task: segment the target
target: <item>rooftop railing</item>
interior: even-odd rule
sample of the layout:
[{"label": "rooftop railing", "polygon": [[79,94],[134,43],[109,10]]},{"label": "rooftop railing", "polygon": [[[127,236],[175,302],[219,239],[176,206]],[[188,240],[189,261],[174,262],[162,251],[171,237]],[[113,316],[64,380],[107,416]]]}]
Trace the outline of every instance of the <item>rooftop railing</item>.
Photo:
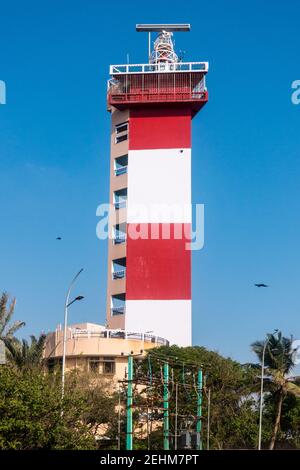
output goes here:
[{"label": "rooftop railing", "polygon": [[72,338],[80,338],[80,337],[84,338],[88,337],[89,338],[93,337],[109,339],[120,339],[131,340],[144,341],[153,343],[161,345],[169,345],[169,341],[164,338],[146,333],[135,332],[123,330],[104,329],[100,331],[95,331],[83,329],[71,329]]}]

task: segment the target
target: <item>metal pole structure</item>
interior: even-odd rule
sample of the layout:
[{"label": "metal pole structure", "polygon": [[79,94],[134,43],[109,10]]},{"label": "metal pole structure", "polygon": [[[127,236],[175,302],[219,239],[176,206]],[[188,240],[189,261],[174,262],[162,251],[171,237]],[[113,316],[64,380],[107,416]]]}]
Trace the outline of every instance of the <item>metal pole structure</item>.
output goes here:
[{"label": "metal pole structure", "polygon": [[62,398],[64,397],[65,375],[65,371],[66,351],[67,329],[68,313],[69,299],[72,287],[76,280],[83,270],[83,268],[79,270],[79,271],[74,277],[71,282],[68,290],[65,303],[64,314],[64,329],[63,344],[63,348],[62,369],[62,389],[61,387],[62,394]]},{"label": "metal pole structure", "polygon": [[151,56],[151,33],[149,30],[148,35],[148,54],[149,62],[150,64]]},{"label": "metal pole structure", "polygon": [[121,448],[121,395],[120,386],[119,384],[118,391],[118,450],[122,449]]},{"label": "metal pole structure", "polygon": [[132,450],[133,446],[133,427],[132,418],[133,396],[133,356],[129,354],[128,359],[128,374],[127,397],[127,419],[126,442],[126,450]]},{"label": "metal pole structure", "polygon": [[203,381],[203,377],[202,370],[200,369],[198,370],[197,383],[197,421],[196,425],[197,439],[197,450],[202,450],[202,395]]},{"label": "metal pole structure", "polygon": [[264,344],[262,356],[261,376],[260,398],[260,402],[259,419],[259,429],[258,446],[258,450],[261,450],[262,427],[262,421],[263,401],[263,387],[264,369],[265,353],[270,337],[269,335],[268,337]]},{"label": "metal pole structure", "polygon": [[211,390],[209,387],[208,392],[208,402],[207,419],[207,450],[211,449],[210,448],[210,415],[211,397]]},{"label": "metal pole structure", "polygon": [[149,425],[150,427],[149,418],[149,406],[147,402],[147,450],[150,450],[150,432]]},{"label": "metal pole structure", "polygon": [[164,362],[164,366],[163,371],[164,369],[163,384],[163,396],[164,418],[164,425],[163,429],[164,443],[164,450],[169,450],[169,391],[168,387],[169,379],[169,366],[168,362]]},{"label": "metal pole structure", "polygon": [[177,450],[178,440],[178,383],[176,383],[175,388],[175,439],[174,446],[175,450]]}]

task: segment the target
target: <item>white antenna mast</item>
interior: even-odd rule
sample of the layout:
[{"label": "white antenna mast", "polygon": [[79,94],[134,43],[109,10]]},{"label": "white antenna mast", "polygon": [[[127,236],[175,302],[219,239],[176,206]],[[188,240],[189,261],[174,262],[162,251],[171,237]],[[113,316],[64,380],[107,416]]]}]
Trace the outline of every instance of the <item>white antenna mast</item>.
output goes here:
[{"label": "white antenna mast", "polygon": [[[136,24],[136,32],[148,32],[148,51],[149,63],[155,63],[155,64],[163,62],[175,63],[178,62],[178,57],[174,50],[174,45],[172,39],[173,32],[188,32],[191,28],[190,24]],[[154,50],[155,51],[151,52],[151,32],[159,32],[158,36],[154,44]]]}]

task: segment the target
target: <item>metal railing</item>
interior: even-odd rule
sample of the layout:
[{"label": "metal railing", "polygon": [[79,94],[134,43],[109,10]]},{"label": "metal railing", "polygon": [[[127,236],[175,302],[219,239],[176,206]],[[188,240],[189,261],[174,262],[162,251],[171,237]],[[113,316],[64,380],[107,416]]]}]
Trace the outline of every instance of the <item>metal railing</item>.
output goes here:
[{"label": "metal railing", "polygon": [[124,201],[115,202],[114,205],[115,209],[117,210],[123,208],[127,207],[126,206],[126,200],[122,200]]},{"label": "metal railing", "polygon": [[121,307],[112,307],[111,310],[112,315],[123,315],[125,312],[125,307],[123,306]]},{"label": "metal railing", "polygon": [[133,64],[111,65],[110,68],[110,75],[131,74],[159,73],[168,72],[200,72],[207,73],[209,68],[208,62],[179,62],[177,63],[140,64]]},{"label": "metal railing", "polygon": [[71,329],[72,338],[88,337],[89,338],[93,337],[109,339],[122,339],[131,340],[144,341],[162,345],[169,345],[169,341],[164,338],[146,333],[135,332],[117,329],[104,329],[100,331],[95,331],[83,329]]},{"label": "metal railing", "polygon": [[180,74],[172,73],[167,74],[133,75],[121,75],[109,80],[108,85],[108,101],[112,104],[120,104],[128,102],[134,103],[137,102],[143,103],[152,102],[186,102],[193,101],[204,102],[208,100],[208,95],[206,85],[205,74],[199,73],[192,73]]},{"label": "metal railing", "polygon": [[111,103],[134,102],[168,102],[195,101],[207,101],[207,91],[195,92],[185,92],[175,93],[171,91],[170,93],[163,92],[149,93],[141,92],[143,93],[116,93],[112,91],[109,96]]},{"label": "metal railing", "polygon": [[114,245],[115,243],[116,245],[121,244],[126,242],[126,236],[117,236],[113,238]]},{"label": "metal railing", "polygon": [[122,279],[125,277],[125,272],[126,274],[125,268],[124,270],[114,271],[112,274],[112,276],[113,280]]},{"label": "metal railing", "polygon": [[118,176],[124,174],[128,173],[127,172],[128,167],[126,166],[122,166],[124,167],[120,167],[116,169],[115,170],[115,175]]}]

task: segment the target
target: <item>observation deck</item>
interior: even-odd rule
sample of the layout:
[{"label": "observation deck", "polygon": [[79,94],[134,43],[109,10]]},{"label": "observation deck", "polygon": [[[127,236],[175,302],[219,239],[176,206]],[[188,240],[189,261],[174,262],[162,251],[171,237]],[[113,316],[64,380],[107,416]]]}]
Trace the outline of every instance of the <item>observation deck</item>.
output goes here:
[{"label": "observation deck", "polygon": [[188,105],[191,107],[193,114],[199,111],[208,100],[208,93],[205,81],[205,76],[208,71],[208,62],[158,62],[160,63],[137,64],[110,65],[110,74],[111,78],[108,82],[108,107],[113,106],[119,109],[123,109],[131,106],[148,105],[177,104]]}]

